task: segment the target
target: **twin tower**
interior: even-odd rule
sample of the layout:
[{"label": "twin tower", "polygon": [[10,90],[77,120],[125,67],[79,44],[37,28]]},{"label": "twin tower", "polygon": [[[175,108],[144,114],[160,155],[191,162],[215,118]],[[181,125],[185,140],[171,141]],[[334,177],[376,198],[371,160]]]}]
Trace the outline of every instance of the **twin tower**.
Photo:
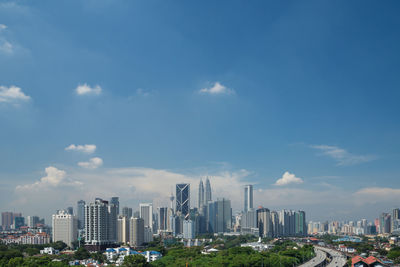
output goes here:
[{"label": "twin tower", "polygon": [[210,201],[212,201],[211,185],[208,176],[205,183],[205,188],[202,180],[201,179],[199,185],[198,198],[198,208],[199,210]]}]

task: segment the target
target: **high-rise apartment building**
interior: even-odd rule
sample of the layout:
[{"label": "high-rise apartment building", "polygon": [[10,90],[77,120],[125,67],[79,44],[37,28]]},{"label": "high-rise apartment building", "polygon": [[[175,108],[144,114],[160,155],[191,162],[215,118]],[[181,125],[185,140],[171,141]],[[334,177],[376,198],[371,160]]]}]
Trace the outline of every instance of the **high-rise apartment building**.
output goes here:
[{"label": "high-rise apartment building", "polygon": [[120,215],[119,214],[117,221],[117,242],[120,243],[127,244],[129,241],[129,220],[126,216]]},{"label": "high-rise apartment building", "polygon": [[2,228],[3,230],[7,230],[11,229],[11,226],[14,225],[15,217],[22,217],[22,214],[20,213],[7,212],[3,212],[1,213],[2,217]]},{"label": "high-rise apartment building", "polygon": [[298,236],[303,236],[307,235],[307,229],[305,213],[304,211],[297,211],[295,214],[295,235]]},{"label": "high-rise apartment building", "polygon": [[400,225],[400,210],[399,208],[395,208],[394,210],[393,208],[391,219],[392,220],[391,225],[391,232],[392,232],[397,229],[399,229]]},{"label": "high-rise apartment building", "polygon": [[56,214],[52,215],[52,220],[53,234],[52,238],[53,242],[61,241],[65,243],[70,247],[72,247],[72,242],[77,240],[78,234],[77,228],[78,226],[77,217],[65,210],[61,210]]},{"label": "high-rise apartment building", "polygon": [[183,223],[183,238],[188,239],[194,239],[195,237],[195,225],[194,221],[190,220],[184,220]]},{"label": "high-rise apartment building", "polygon": [[39,223],[40,219],[38,216],[27,216],[27,226],[31,228],[36,227],[37,224]]},{"label": "high-rise apartment building", "polygon": [[137,247],[143,245],[144,241],[144,228],[145,228],[144,224],[144,220],[141,218],[134,218],[133,216],[130,220],[130,246]]},{"label": "high-rise apartment building", "polygon": [[176,184],[176,213],[178,213],[184,216],[186,220],[187,219],[189,218],[190,202],[190,184],[183,183],[181,184]]},{"label": "high-rise apartment building", "polygon": [[139,204],[140,212],[140,219],[141,217],[144,221],[144,226],[151,227],[149,228],[153,229],[153,204],[151,203],[141,203]]},{"label": "high-rise apartment building", "polygon": [[98,246],[107,245],[116,241],[116,210],[114,205],[109,205],[108,201],[96,198],[95,203],[85,204],[85,241],[87,245]]},{"label": "high-rise apartment building", "polygon": [[14,229],[16,229],[16,230],[23,226],[25,226],[25,218],[21,216],[15,216],[14,219]]},{"label": "high-rise apartment building", "polygon": [[244,190],[244,212],[247,212],[248,210],[253,208],[253,186],[251,185],[245,185]]},{"label": "high-rise apartment building", "polygon": [[78,229],[84,229],[85,225],[84,226],[85,218],[85,204],[86,204],[84,200],[79,200],[77,203],[77,213],[78,225]]},{"label": "high-rise apartment building", "polygon": [[199,210],[202,209],[203,206],[205,202],[205,196],[204,185],[202,180],[200,180],[198,192],[198,208]]},{"label": "high-rise apartment building", "polygon": [[382,213],[379,219],[380,233],[383,234],[390,233],[391,229],[391,215],[388,213]]},{"label": "high-rise apartment building", "polygon": [[112,197],[110,200],[110,204],[111,204],[115,205],[116,209],[117,216],[118,215],[120,214],[119,203],[119,197]]}]

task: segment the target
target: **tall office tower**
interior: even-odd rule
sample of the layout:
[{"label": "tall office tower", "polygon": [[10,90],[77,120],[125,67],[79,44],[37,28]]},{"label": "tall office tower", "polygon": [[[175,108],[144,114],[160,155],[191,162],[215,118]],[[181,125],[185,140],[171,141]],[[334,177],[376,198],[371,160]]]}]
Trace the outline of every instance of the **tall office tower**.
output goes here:
[{"label": "tall office tower", "polygon": [[200,180],[198,192],[198,209],[200,210],[204,204],[204,194],[205,194],[203,182],[204,181]]},{"label": "tall office tower", "polygon": [[117,242],[120,243],[127,244],[129,240],[129,220],[126,216],[120,215],[118,216],[117,225]]},{"label": "tall office tower", "polygon": [[[85,204],[85,241],[87,245],[96,246],[100,246],[109,244],[115,242],[115,237],[111,235],[114,234],[110,230],[110,223],[112,223],[110,219],[116,213],[112,210],[116,208],[111,208],[110,210],[112,214],[110,216],[109,209],[109,205],[108,201],[103,200],[99,198],[96,198],[95,203]],[[116,222],[114,225],[116,226]]]},{"label": "tall office tower", "polygon": [[152,228],[153,226],[153,204],[151,203],[141,203],[139,204],[140,210],[140,219],[141,217],[144,221],[144,226],[146,226]]},{"label": "tall office tower", "polygon": [[379,222],[380,228],[380,232],[381,234],[390,233],[391,227],[391,215],[388,213],[382,213],[379,219],[380,219],[380,224]]},{"label": "tall office tower", "polygon": [[206,205],[209,201],[212,201],[212,193],[211,186],[208,176],[206,180],[205,191],[205,198],[204,200]]},{"label": "tall office tower", "polygon": [[195,237],[195,225],[194,221],[190,220],[184,220],[183,223],[183,238],[188,239],[194,239]]},{"label": "tall office tower", "polygon": [[271,229],[271,225],[270,210],[266,208],[261,208],[257,209],[257,226],[259,229],[259,236],[262,237],[270,237],[272,236]]},{"label": "tall office tower", "polygon": [[15,216],[14,219],[14,229],[18,229],[23,226],[25,225],[25,218],[21,216]]},{"label": "tall office tower", "polygon": [[167,231],[168,229],[168,220],[169,216],[168,215],[168,208],[166,207],[159,207],[158,210],[158,229],[161,231]]},{"label": "tall office tower", "polygon": [[27,216],[27,226],[31,228],[36,227],[36,226],[39,222],[40,218],[37,216]]},{"label": "tall office tower", "polygon": [[299,211],[295,212],[295,235],[298,236],[303,236],[307,235],[306,216],[304,211]]},{"label": "tall office tower", "polygon": [[172,216],[174,216],[173,208],[168,208],[167,215],[167,231],[172,232],[173,232],[173,227],[171,219]]},{"label": "tall office tower", "polygon": [[68,214],[74,215],[73,211],[73,207],[67,207],[67,210]]},{"label": "tall office tower", "polygon": [[248,210],[253,208],[253,186],[251,185],[245,185],[244,190],[244,212],[247,212]]},{"label": "tall office tower", "polygon": [[207,231],[211,233],[221,233],[226,232],[231,229],[232,225],[232,213],[231,204],[230,200],[222,198],[212,202],[212,201],[208,203],[208,212],[206,220],[207,220]]},{"label": "tall office tower", "polygon": [[391,232],[392,232],[397,229],[399,228],[400,224],[400,209],[396,208],[394,210],[393,208],[391,219],[392,220],[391,225]]},{"label": "tall office tower", "polygon": [[77,203],[77,211],[78,225],[78,229],[84,229],[85,213],[85,201],[83,200],[79,200]]},{"label": "tall office tower", "polygon": [[190,202],[190,184],[187,184],[184,183],[180,184],[176,184],[176,212],[181,214],[182,215],[187,219],[189,218]]},{"label": "tall office tower", "polygon": [[115,205],[117,213],[118,216],[120,214],[119,203],[119,197],[111,197],[110,201],[110,205],[111,204]]},{"label": "tall office tower", "polygon": [[133,216],[133,212],[132,208],[127,207],[123,207],[122,210],[122,215],[128,218],[129,219]]},{"label": "tall office tower", "polygon": [[130,246],[137,247],[143,245],[144,241],[144,231],[145,226],[144,225],[144,221],[142,218],[138,218],[132,217],[130,220],[130,231],[129,229],[130,235]]},{"label": "tall office tower", "polygon": [[72,247],[72,242],[78,239],[78,222],[76,217],[65,210],[61,210],[56,214],[52,215],[52,220],[53,234],[52,238],[53,242],[61,241],[65,243],[70,247]]},{"label": "tall office tower", "polygon": [[272,236],[275,237],[280,237],[281,235],[279,219],[279,216],[277,212],[276,211],[272,211],[270,212],[271,220],[271,226]]},{"label": "tall office tower", "polygon": [[117,224],[118,214],[117,207],[114,205],[116,204],[109,203],[108,208],[108,235],[109,241],[113,243],[117,241]]}]

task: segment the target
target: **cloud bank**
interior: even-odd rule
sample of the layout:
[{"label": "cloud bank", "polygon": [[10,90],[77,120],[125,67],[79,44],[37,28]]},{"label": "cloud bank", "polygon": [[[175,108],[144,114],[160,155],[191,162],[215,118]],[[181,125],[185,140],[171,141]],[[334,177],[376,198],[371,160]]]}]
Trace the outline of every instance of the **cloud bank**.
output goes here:
[{"label": "cloud bank", "polygon": [[335,160],[337,161],[337,165],[343,166],[354,165],[362,163],[371,161],[376,159],[376,156],[370,155],[359,155],[353,154],[343,149],[336,146],[322,145],[311,145],[310,147],[317,150],[321,151],[321,154],[330,157]]},{"label": "cloud bank", "polygon": [[0,86],[0,102],[9,103],[19,103],[28,101],[32,98],[31,97],[25,94],[21,89],[21,88],[14,86],[7,87],[5,86]]}]

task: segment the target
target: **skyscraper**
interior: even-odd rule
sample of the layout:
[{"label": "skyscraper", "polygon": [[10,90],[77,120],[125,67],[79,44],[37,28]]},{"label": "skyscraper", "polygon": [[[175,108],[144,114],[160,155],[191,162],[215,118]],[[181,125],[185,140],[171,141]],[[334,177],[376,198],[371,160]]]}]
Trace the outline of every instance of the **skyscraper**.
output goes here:
[{"label": "skyscraper", "polygon": [[189,218],[190,202],[190,184],[187,184],[183,183],[181,184],[176,184],[176,212],[178,213],[179,211],[180,215],[182,215],[187,219]]},{"label": "skyscraper", "polygon": [[271,225],[270,210],[266,208],[261,208],[257,209],[257,226],[259,229],[259,236],[262,237],[271,237],[272,235],[271,229]]},{"label": "skyscraper", "polygon": [[122,210],[122,215],[128,218],[129,219],[133,216],[133,212],[132,208],[127,207],[123,207]]},{"label": "skyscraper", "polygon": [[166,231],[168,228],[168,208],[166,207],[159,207],[158,210],[158,217],[159,223],[158,223],[160,232],[161,231]]},{"label": "skyscraper", "polygon": [[134,247],[141,246],[144,242],[144,220],[141,218],[136,218],[132,217],[130,220],[130,245]]},{"label": "skyscraper", "polygon": [[306,219],[305,216],[306,216],[304,211],[299,211],[295,212],[295,235],[298,236],[305,236],[307,233]]},{"label": "skyscraper", "polygon": [[226,232],[231,229],[232,219],[232,213],[230,200],[229,200],[223,198],[216,201],[212,201],[208,202],[207,215],[206,219],[207,223],[207,231],[211,233],[219,233]]},{"label": "skyscraper", "polygon": [[64,242],[70,247],[72,247],[72,242],[77,240],[78,234],[77,228],[78,226],[78,222],[76,217],[65,210],[61,210],[56,214],[52,215],[52,220],[53,234],[52,238],[53,242],[60,241]]},{"label": "skyscraper", "polygon": [[20,213],[6,212],[2,212],[2,226],[3,230],[9,230],[14,223],[15,219],[15,217],[22,217],[22,214]]},{"label": "skyscraper", "polygon": [[204,181],[200,180],[198,194],[198,209],[200,210],[204,204],[204,194],[205,194],[203,182]]},{"label": "skyscraper", "polygon": [[111,204],[115,205],[117,214],[118,215],[120,214],[119,203],[119,197],[112,197],[110,200],[110,204]]},{"label": "skyscraper", "polygon": [[110,228],[116,227],[116,222],[113,222],[116,213],[115,205],[111,205],[110,210],[108,201],[103,200],[97,197],[95,201],[96,202],[85,205],[85,241],[87,245],[95,246],[99,246],[106,245],[112,243],[116,241],[116,230]]},{"label": "skyscraper", "polygon": [[129,220],[126,216],[120,215],[118,216],[117,225],[117,242],[120,243],[127,244],[129,240]]},{"label": "skyscraper", "polygon": [[85,201],[83,200],[79,200],[77,203],[77,213],[78,225],[78,229],[84,229],[85,213]]},{"label": "skyscraper", "polygon": [[392,214],[391,221],[392,219],[391,226],[391,232],[392,232],[397,229],[399,228],[400,224],[400,209],[396,208],[394,210],[393,208]]},{"label": "skyscraper", "polygon": [[73,211],[73,207],[67,207],[67,210],[68,214],[74,215]]},{"label": "skyscraper", "polygon": [[206,205],[209,201],[212,201],[212,193],[211,186],[208,176],[206,180],[205,191],[205,198],[204,200]]},{"label": "skyscraper", "polygon": [[247,212],[248,210],[253,208],[253,186],[251,185],[245,185],[244,190],[244,212]]},{"label": "skyscraper", "polygon": [[144,221],[144,226],[147,227],[151,227],[149,228],[153,229],[153,204],[151,203],[141,203],[139,204],[140,210],[140,219],[141,217]]}]

